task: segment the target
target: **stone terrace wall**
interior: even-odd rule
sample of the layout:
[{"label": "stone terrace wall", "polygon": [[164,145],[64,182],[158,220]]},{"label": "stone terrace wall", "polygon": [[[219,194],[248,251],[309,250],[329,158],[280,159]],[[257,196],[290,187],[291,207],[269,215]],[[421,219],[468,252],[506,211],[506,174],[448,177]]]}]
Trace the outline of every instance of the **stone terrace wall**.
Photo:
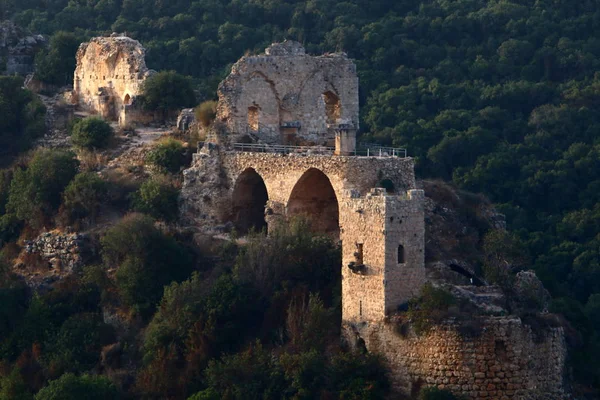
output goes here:
[{"label": "stone terrace wall", "polygon": [[227,214],[224,210],[230,209],[231,198],[235,184],[239,176],[248,168],[254,169],[264,180],[270,201],[286,205],[295,185],[305,172],[312,168],[318,169],[328,176],[339,201],[348,195],[345,191],[352,190],[364,195],[372,188],[378,186],[382,179],[390,179],[398,191],[404,191],[415,188],[414,171],[414,163],[412,159],[364,157],[354,157],[311,155],[301,154],[249,153],[230,151],[204,150],[194,155],[194,161],[191,168],[184,171],[184,183],[182,194],[184,215],[189,220],[199,222],[206,220],[216,223],[222,223]]},{"label": "stone terrace wall", "polygon": [[434,328],[425,336],[417,336],[410,332],[406,338],[395,332],[394,323],[378,322],[344,327],[347,335],[353,340],[358,336],[364,339],[368,351],[382,354],[390,367],[393,384],[396,389],[408,395],[416,393],[421,386],[437,386],[465,396],[470,399],[564,399],[563,382],[563,372],[566,356],[563,328],[548,328],[537,335],[517,317],[497,317],[484,320],[481,335],[474,337],[461,337],[453,323]]},{"label": "stone terrace wall", "polygon": [[[231,74],[219,85],[219,102],[216,118],[226,123],[229,132],[234,135],[242,135],[251,131],[259,140],[269,143],[282,143],[282,125],[291,124],[296,129],[299,125],[299,130],[295,135],[297,142],[289,144],[324,144],[333,145],[335,132],[327,127],[327,107],[323,95],[329,92],[339,99],[339,106],[333,107],[336,111],[336,124],[351,124],[356,131],[359,127],[358,80],[354,63],[343,54],[331,54],[315,57],[306,54],[298,42],[286,42],[273,45],[267,49],[265,54],[244,57],[234,64]],[[257,107],[259,126],[257,130],[250,127],[248,121],[249,107]]]}]

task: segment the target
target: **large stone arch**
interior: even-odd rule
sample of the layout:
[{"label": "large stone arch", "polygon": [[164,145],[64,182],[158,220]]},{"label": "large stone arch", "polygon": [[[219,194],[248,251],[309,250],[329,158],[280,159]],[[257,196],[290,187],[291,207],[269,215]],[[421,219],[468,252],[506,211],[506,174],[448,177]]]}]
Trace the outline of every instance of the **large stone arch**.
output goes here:
[{"label": "large stone arch", "polygon": [[339,238],[339,204],[336,192],[328,176],[322,170],[315,168],[311,168],[306,171],[303,174],[293,187],[286,208],[288,217],[302,216],[308,219],[314,231],[329,234]]},{"label": "large stone arch", "polygon": [[267,188],[263,179],[253,168],[247,168],[237,177],[232,194],[232,217],[235,228],[240,234],[245,234],[252,230],[258,231],[267,230],[267,224],[264,217],[264,212],[265,206],[269,198]]}]

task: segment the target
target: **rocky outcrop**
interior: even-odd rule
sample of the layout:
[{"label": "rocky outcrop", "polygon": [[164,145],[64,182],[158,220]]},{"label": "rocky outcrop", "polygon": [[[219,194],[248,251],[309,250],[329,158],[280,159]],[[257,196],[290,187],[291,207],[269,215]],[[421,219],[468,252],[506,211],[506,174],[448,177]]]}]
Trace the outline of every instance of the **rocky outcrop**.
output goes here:
[{"label": "rocky outcrop", "polygon": [[24,76],[34,72],[34,60],[35,54],[47,44],[46,38],[41,35],[32,35],[16,25],[11,21],[0,21],[0,58],[5,59],[5,64],[0,65],[0,72],[9,75],[20,75]]},{"label": "rocky outcrop", "polygon": [[78,233],[72,234],[66,234],[47,232],[37,237],[35,240],[26,242],[25,247],[26,254],[36,255],[48,262],[49,268],[56,269],[65,272],[72,272],[84,266],[85,264],[94,254],[90,239],[87,235]]},{"label": "rocky outcrop", "polygon": [[180,113],[177,119],[176,125],[178,130],[185,132],[192,128],[196,121],[194,111],[194,109],[183,109]]}]

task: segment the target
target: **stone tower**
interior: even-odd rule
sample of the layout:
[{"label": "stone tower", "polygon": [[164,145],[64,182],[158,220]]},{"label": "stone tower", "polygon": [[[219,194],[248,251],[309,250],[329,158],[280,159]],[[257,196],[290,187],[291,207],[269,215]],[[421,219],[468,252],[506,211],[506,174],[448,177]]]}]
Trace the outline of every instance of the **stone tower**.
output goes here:
[{"label": "stone tower", "polygon": [[413,189],[399,195],[385,193],[385,189],[376,188],[364,197],[351,195],[343,201],[342,208],[347,211],[340,214],[340,236],[342,243],[343,258],[342,277],[342,318],[345,324],[353,324],[368,321],[382,321],[388,313],[418,294],[425,281],[424,254],[424,211],[423,207],[424,195],[422,190]]}]

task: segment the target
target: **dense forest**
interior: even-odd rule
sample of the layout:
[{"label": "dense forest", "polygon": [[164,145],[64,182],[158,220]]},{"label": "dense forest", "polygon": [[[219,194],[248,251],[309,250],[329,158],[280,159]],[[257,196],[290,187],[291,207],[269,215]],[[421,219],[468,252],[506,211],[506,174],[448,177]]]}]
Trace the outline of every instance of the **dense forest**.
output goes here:
[{"label": "dense forest", "polygon": [[[407,0],[289,1],[276,0],[226,1],[204,0],[4,0],[0,5],[0,15],[36,33],[51,35],[50,47],[36,58],[43,79],[60,84],[70,81],[77,42],[95,35],[125,32],[147,47],[147,64],[155,70],[173,70],[191,77],[202,101],[214,99],[218,82],[227,74],[232,63],[245,53],[259,52],[272,42],[290,38],[302,42],[310,54],[344,51],[356,61],[360,78],[361,130],[364,139],[406,148],[417,160],[417,175],[451,181],[459,188],[487,195],[507,217],[508,226],[553,297],[551,310],[565,314],[577,333],[571,352],[575,378],[589,387],[600,386],[600,208],[600,44],[600,6],[596,1],[538,0],[509,1],[505,0]],[[251,290],[262,290],[261,300],[270,302],[276,314],[285,303],[279,296],[289,296],[283,276],[261,288],[248,286],[239,273],[225,274],[203,299],[192,299],[194,285],[203,285],[196,277],[168,288],[161,302],[122,277],[122,288],[109,287],[97,269],[94,275],[74,284],[86,298],[78,298],[66,288],[48,297],[37,297],[24,309],[0,316],[0,337],[12,338],[0,344],[0,358],[54,373],[86,371],[87,353],[69,354],[73,340],[89,340],[90,345],[101,343],[104,332],[98,324],[98,304],[120,290],[145,298],[128,300],[144,319],[152,319],[143,347],[146,368],[136,383],[148,396],[169,393],[177,397],[205,387],[198,399],[216,398],[236,382],[222,382],[225,370],[239,368],[248,374],[272,373],[272,377],[256,376],[256,383],[279,385],[268,390],[290,393],[290,398],[310,398],[318,389],[338,394],[352,385],[342,381],[348,364],[363,362],[365,375],[355,379],[365,382],[377,375],[375,360],[346,360],[343,352],[323,365],[318,348],[304,348],[302,332],[298,332],[298,347],[276,362],[257,346],[218,362],[211,361],[206,346],[225,351],[227,336],[237,337],[236,326],[218,326],[251,314],[258,305],[243,298],[258,298]],[[47,218],[61,207],[61,193],[76,173],[48,189],[56,192],[43,210],[23,210],[17,199],[11,207],[10,196],[16,196],[18,176],[35,173],[35,155],[30,166],[0,175],[0,207],[15,210],[0,221],[5,239],[23,226],[34,211]],[[14,82],[0,85],[2,114],[12,118],[2,118],[2,142],[12,142],[5,132],[15,135],[37,135],[42,107],[25,92],[15,96]],[[136,254],[125,256],[116,239],[103,256],[103,263],[124,263],[123,274],[138,272],[140,260]],[[158,371],[171,362],[179,368],[173,377],[198,374],[189,365],[208,365],[207,378],[189,380],[169,388]],[[189,251],[153,232],[142,217],[124,223],[144,224],[150,238],[140,241],[139,257],[144,257],[144,246],[156,239],[173,252]],[[331,297],[309,300],[304,318],[316,318],[334,304]],[[307,372],[316,367],[328,369],[327,382],[304,382],[299,365]],[[33,338],[32,325],[52,314],[59,319],[50,321],[44,337]],[[305,277],[305,292],[322,292],[332,282],[316,283]],[[193,304],[187,315],[173,315],[168,312],[178,301]],[[42,382],[23,382],[8,373],[11,384],[40,389]],[[19,285],[15,283],[0,294],[18,302]],[[153,285],[184,280],[188,276],[150,278]],[[37,357],[33,343],[49,343],[48,355]],[[68,169],[68,155],[42,154],[37,157],[54,157]],[[172,343],[167,354],[152,352],[166,342]],[[175,317],[188,321],[202,315],[198,326],[175,321]],[[374,382],[372,395],[376,397],[386,382]],[[82,324],[71,334],[64,329],[67,324]],[[226,295],[229,310],[215,306]],[[17,327],[11,326],[17,315],[22,318]],[[99,338],[84,337],[92,329]],[[86,315],[84,319],[69,319],[73,315]],[[245,330],[249,338],[258,333]],[[78,379],[68,374],[65,381]],[[251,257],[245,251],[237,257]]]}]

